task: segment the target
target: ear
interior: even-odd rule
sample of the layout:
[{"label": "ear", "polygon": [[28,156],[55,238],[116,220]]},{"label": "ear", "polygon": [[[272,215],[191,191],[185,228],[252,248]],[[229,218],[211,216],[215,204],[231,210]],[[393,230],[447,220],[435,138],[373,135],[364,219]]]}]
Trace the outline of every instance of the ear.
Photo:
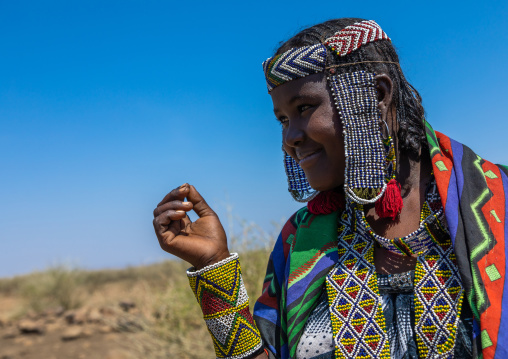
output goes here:
[{"label": "ear", "polygon": [[393,87],[393,83],[389,76],[385,74],[375,75],[376,88],[378,96],[378,107],[381,113],[381,117],[383,121],[387,121],[387,115],[390,110],[392,105]]}]

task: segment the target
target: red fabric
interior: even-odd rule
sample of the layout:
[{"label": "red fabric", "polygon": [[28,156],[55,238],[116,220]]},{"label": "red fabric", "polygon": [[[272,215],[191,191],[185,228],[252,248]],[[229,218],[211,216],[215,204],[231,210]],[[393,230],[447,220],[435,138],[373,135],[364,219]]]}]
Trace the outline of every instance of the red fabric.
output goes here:
[{"label": "red fabric", "polygon": [[[503,312],[503,298],[504,278],[506,278],[506,258],[500,254],[505,252],[505,224],[506,216],[505,191],[500,180],[502,177],[500,169],[495,165],[487,161],[482,164],[482,169],[484,173],[490,170],[495,174],[496,178],[484,177],[487,185],[492,194],[489,200],[485,203],[481,209],[484,218],[488,224],[489,230],[496,240],[496,244],[494,248],[487,253],[482,259],[477,262],[481,278],[485,284],[485,289],[490,305],[480,316],[481,330],[488,329],[488,333],[493,345],[483,349],[482,353],[485,358],[494,358],[498,344],[498,340],[504,336],[499,333]],[[495,280],[491,280],[487,273],[487,268],[494,264],[499,273],[501,278]],[[490,212],[495,209],[496,217]]]},{"label": "red fabric", "polygon": [[306,204],[310,213],[315,214],[329,214],[339,209],[344,208],[344,201],[342,196],[338,193],[334,191],[324,191],[326,192],[321,192],[313,199]]},{"label": "red fabric", "polygon": [[[453,158],[453,151],[450,138],[436,131],[435,133],[438,141],[438,144],[441,149],[439,152],[431,154],[434,174],[439,193],[444,210],[446,212],[447,201],[448,197],[448,189],[452,178]],[[436,162],[440,162],[438,161],[442,161],[448,170],[442,171],[437,167]]]}]

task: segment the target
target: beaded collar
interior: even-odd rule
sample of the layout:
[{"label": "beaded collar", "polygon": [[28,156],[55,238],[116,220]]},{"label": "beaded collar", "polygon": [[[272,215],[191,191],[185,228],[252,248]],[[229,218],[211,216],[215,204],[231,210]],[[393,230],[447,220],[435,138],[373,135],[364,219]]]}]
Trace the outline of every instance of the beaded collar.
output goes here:
[{"label": "beaded collar", "polygon": [[[327,275],[326,282],[335,349],[335,357],[340,358],[354,357],[367,358],[390,358],[390,348],[374,261],[374,245],[378,240],[360,225],[357,204],[349,204],[339,219],[338,238],[338,263]],[[435,191],[428,191],[427,203],[422,212],[424,226],[420,236],[413,236],[422,248],[412,250],[419,252],[415,271],[414,292],[415,314],[415,330],[419,355],[421,358],[453,357],[457,327],[460,316],[464,292],[457,266],[456,258],[450,237],[446,231],[436,232],[434,236],[428,229],[430,223],[439,223],[439,210],[433,200],[438,200]],[[394,251],[405,253],[399,247],[386,241],[388,245],[393,245]],[[405,241],[408,248],[412,248],[411,237]]]},{"label": "beaded collar", "polygon": [[440,197],[437,190],[437,185],[433,177],[426,191],[426,199],[423,205],[420,216],[420,226],[416,230],[401,238],[389,239],[376,234],[366,220],[364,211],[362,205],[356,205],[355,212],[355,216],[359,230],[369,234],[380,246],[396,254],[408,256],[425,254],[434,242],[439,242],[439,239],[448,235],[443,208]]}]

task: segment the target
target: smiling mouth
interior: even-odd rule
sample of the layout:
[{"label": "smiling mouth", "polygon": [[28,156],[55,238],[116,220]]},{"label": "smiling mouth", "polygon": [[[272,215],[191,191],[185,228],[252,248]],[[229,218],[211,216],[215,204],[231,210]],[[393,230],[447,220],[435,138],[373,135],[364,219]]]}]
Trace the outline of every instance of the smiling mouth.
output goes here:
[{"label": "smiling mouth", "polygon": [[312,152],[308,154],[306,154],[302,157],[298,157],[298,163],[301,165],[306,163],[317,157],[321,152],[323,150],[319,149],[317,150]]}]

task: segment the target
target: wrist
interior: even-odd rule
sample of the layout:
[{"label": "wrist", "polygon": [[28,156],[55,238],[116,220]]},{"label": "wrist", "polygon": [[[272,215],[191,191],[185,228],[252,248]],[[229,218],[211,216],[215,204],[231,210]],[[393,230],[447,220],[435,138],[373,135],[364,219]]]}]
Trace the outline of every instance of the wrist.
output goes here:
[{"label": "wrist", "polygon": [[225,251],[219,252],[213,257],[208,260],[208,261],[201,263],[199,263],[194,266],[195,270],[200,270],[206,267],[214,265],[227,259],[232,255],[237,253],[231,253],[226,249]]}]

